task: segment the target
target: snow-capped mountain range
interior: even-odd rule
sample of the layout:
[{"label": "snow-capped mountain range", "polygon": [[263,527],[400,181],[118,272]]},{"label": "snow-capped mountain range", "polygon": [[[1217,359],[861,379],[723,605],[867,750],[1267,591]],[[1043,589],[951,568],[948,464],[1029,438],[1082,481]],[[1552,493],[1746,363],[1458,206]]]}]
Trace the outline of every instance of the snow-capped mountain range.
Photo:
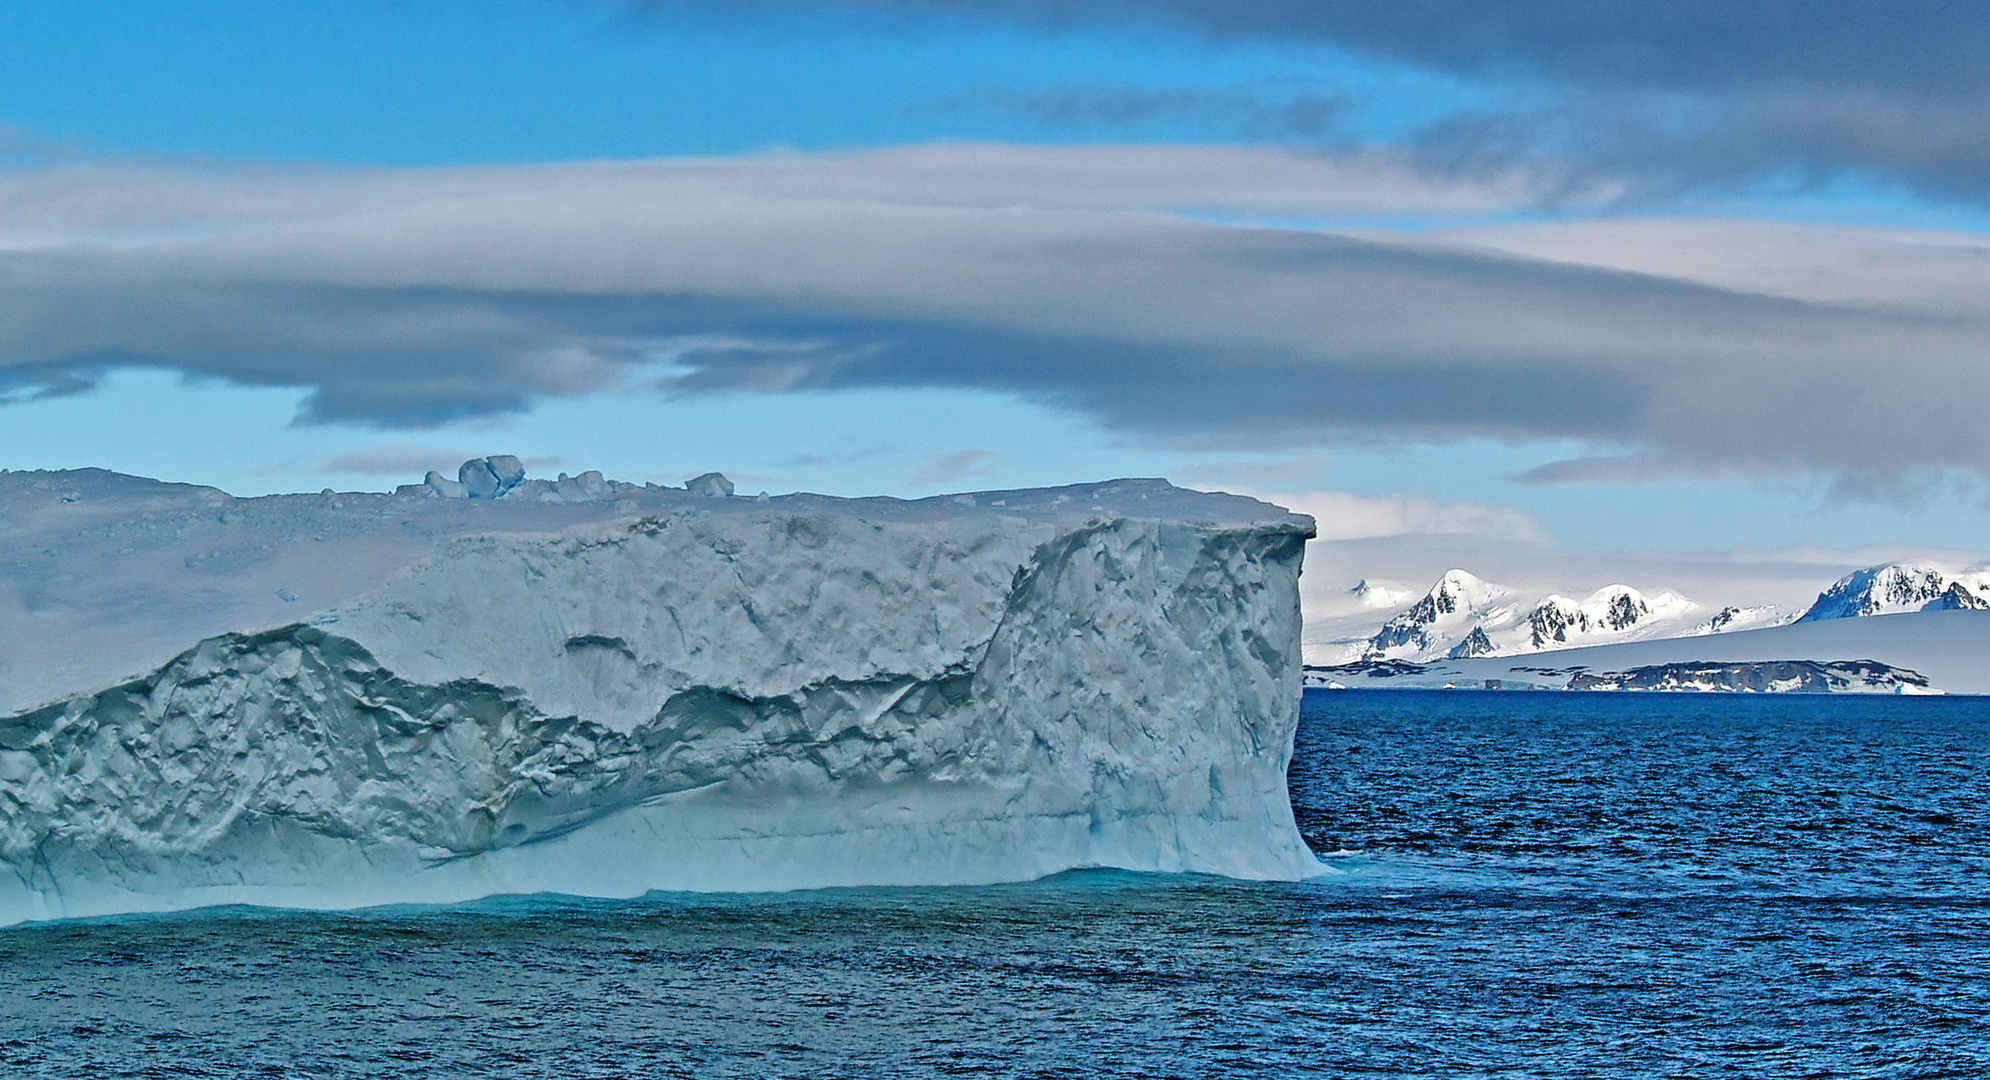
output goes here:
[{"label": "snow-capped mountain range", "polygon": [[1486,581],[1462,569],[1450,569],[1420,597],[1387,583],[1364,580],[1348,591],[1352,600],[1385,619],[1379,625],[1356,618],[1347,627],[1357,631],[1334,640],[1339,663],[1391,660],[1426,661],[1514,655],[1621,642],[1709,635],[1792,623],[1927,610],[1990,609],[1990,570],[1982,567],[1956,572],[1927,564],[1891,563],[1858,570],[1832,584],[1803,612],[1767,605],[1713,605],[1696,602],[1669,588],[1646,592],[1627,584],[1613,582],[1577,598],[1555,592],[1529,592]]}]

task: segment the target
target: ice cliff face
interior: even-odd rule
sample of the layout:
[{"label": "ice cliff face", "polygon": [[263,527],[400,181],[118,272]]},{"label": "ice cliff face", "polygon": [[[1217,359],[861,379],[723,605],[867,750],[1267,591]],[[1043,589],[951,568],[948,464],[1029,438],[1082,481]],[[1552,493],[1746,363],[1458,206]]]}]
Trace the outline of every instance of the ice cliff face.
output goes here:
[{"label": "ice cliff face", "polygon": [[[1096,865],[1290,879],[1315,866],[1293,826],[1284,781],[1300,687],[1298,572],[1311,521],[1250,500],[1188,493],[1155,480],[922,500],[740,499],[706,476],[690,490],[522,480],[493,468],[452,497],[429,480],[395,496],[296,496],[252,501],[105,476],[0,475],[0,497],[21,510],[0,538],[10,594],[0,678],[34,657],[36,632],[88,624],[90,603],[157,570],[145,614],[124,637],[97,627],[115,660],[67,671],[70,691],[47,693],[51,676],[14,683],[0,720],[0,921],[232,902],[336,906],[543,891],[626,896],[653,889],[768,889],[847,884],[995,882]],[[141,664],[176,628],[178,649]],[[137,667],[106,678],[103,663]]]}]

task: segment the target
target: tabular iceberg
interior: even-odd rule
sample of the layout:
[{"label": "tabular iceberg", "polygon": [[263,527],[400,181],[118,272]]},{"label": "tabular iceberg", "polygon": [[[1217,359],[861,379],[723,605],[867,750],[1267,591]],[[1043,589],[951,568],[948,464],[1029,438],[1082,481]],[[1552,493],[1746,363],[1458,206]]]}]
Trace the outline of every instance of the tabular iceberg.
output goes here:
[{"label": "tabular iceberg", "polygon": [[[653,889],[731,890],[1021,880],[1084,865],[1294,879],[1317,866],[1295,830],[1284,783],[1301,685],[1298,572],[1312,520],[1261,503],[1141,481],[919,500],[733,497],[709,480],[687,489],[511,480],[501,499],[466,498],[432,481],[389,495],[286,496],[249,500],[104,474],[0,474],[10,524],[0,531],[0,620],[0,922],[237,902],[317,907],[461,900],[510,891],[632,896]],[[92,657],[44,663],[66,634]]]}]

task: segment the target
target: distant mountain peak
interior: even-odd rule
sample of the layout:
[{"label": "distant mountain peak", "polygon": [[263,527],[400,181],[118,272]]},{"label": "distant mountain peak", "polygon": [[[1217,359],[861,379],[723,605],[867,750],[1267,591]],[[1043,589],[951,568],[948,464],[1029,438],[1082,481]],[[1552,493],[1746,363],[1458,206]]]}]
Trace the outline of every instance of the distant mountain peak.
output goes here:
[{"label": "distant mountain peak", "polygon": [[1391,587],[1390,585],[1364,578],[1348,590],[1349,594],[1357,599],[1365,608],[1374,609],[1392,608],[1409,599],[1414,594],[1407,590]]},{"label": "distant mountain peak", "polygon": [[1466,659],[1490,655],[1496,651],[1496,647],[1482,626],[1475,626],[1471,632],[1450,649],[1446,655],[1446,659]]},{"label": "distant mountain peak", "polygon": [[1925,610],[1990,609],[1990,576],[1980,571],[1949,577],[1937,566],[1915,563],[1891,563],[1867,567],[1846,575],[1824,591],[1798,621],[1802,622],[1900,613]]},{"label": "distant mountain peak", "polygon": [[1971,591],[1963,581],[1952,581],[1942,595],[1925,605],[1921,610],[1990,610],[1990,587],[1984,587],[1977,591]]},{"label": "distant mountain peak", "polygon": [[1367,655],[1374,659],[1407,647],[1419,654],[1429,651],[1440,638],[1435,629],[1459,624],[1484,611],[1509,592],[1505,588],[1491,584],[1462,569],[1454,568],[1445,572],[1423,597],[1405,611],[1388,621],[1368,642]]},{"label": "distant mountain peak", "polygon": [[1580,602],[1558,595],[1547,596],[1529,615],[1530,644],[1535,649],[1547,649],[1568,645],[1572,637],[1588,637],[1623,633],[1643,624],[1657,611],[1668,617],[1682,614],[1695,605],[1670,589],[1650,597],[1630,585],[1615,583],[1599,589]]},{"label": "distant mountain peak", "polygon": [[1649,595],[1625,583],[1611,583],[1580,599],[1551,593],[1530,607],[1510,589],[1484,580],[1461,568],[1447,570],[1421,599],[1390,620],[1362,643],[1362,659],[1455,659],[1529,652],[1647,636],[1654,620],[1673,624],[1697,606],[1670,589]]}]

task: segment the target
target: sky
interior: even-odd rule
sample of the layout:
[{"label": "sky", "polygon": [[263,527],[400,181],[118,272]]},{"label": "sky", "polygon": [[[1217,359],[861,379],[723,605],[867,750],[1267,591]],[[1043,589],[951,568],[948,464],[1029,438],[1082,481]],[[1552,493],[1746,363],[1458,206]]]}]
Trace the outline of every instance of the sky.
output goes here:
[{"label": "sky", "polygon": [[100,467],[252,493],[389,488],[477,454],[516,453],[532,468],[671,482],[717,468],[747,490],[913,495],[1147,475],[1261,495],[1316,513],[1331,541],[1415,536],[1445,561],[1492,543],[1595,552],[1990,549],[1990,64],[1990,6],[1957,2],[1522,0],[844,0],[340,0],[14,0],[0,8],[0,468]]}]

